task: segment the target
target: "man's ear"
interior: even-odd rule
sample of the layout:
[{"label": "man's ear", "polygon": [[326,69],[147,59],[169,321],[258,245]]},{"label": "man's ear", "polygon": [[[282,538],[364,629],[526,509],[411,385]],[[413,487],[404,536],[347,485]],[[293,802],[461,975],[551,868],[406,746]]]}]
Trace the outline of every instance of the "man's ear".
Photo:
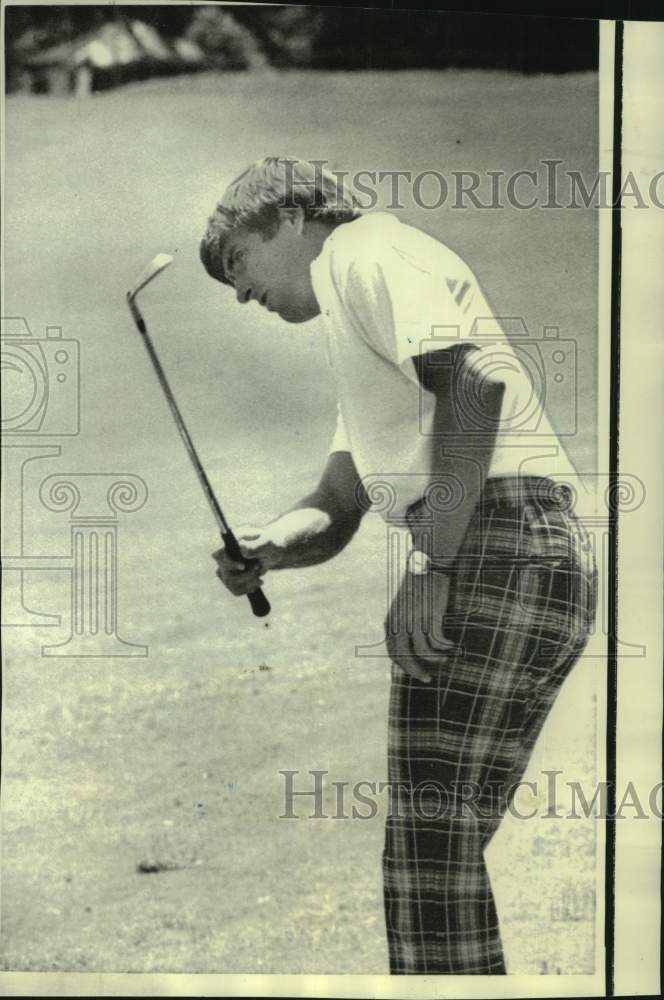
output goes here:
[{"label": "man's ear", "polygon": [[304,227],[304,211],[302,206],[295,206],[281,207],[278,209],[281,224],[294,229],[297,235],[302,235]]}]

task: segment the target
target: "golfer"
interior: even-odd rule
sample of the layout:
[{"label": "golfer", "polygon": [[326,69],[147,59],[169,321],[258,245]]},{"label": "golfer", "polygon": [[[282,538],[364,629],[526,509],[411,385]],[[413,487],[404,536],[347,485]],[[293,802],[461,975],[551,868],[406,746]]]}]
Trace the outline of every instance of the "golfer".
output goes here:
[{"label": "golfer", "polygon": [[211,217],[200,248],[203,263],[210,276],[233,288],[240,304],[254,302],[294,324],[321,317],[338,397],[337,427],[318,487],[290,510],[263,527],[238,532],[242,554],[253,563],[235,563],[222,549],[214,554],[218,576],[232,593],[240,596],[258,587],[269,570],[303,567],[331,559],[349,543],[378,494],[383,518],[408,527],[413,546],[385,614],[386,645],[392,664],[387,775],[393,792],[383,855],[384,901],[390,968],[393,974],[505,974],[498,918],[483,854],[524,772],[540,729],[562,684],[584,648],[594,623],[596,572],[590,541],[574,509],[573,470],[539,402],[533,414],[532,382],[496,320],[472,271],[453,250],[387,212],[360,213],[352,194],[318,163],[270,157],[252,166],[231,184]]}]

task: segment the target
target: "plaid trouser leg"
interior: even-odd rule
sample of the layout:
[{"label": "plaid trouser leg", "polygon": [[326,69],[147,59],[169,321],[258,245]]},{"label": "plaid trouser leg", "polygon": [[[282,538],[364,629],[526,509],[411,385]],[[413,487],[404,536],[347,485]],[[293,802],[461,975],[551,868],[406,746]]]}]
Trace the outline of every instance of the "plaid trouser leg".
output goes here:
[{"label": "plaid trouser leg", "polygon": [[[393,672],[390,715],[391,723],[388,779],[392,784],[393,794],[387,823],[383,865],[385,911],[391,974],[458,973],[505,973],[496,910],[483,855],[483,831],[474,817],[450,815],[449,803],[443,801],[443,789],[450,788],[458,770],[445,753],[436,754],[438,696],[426,686],[407,677],[395,666]],[[441,788],[440,801],[434,792]]]},{"label": "plaid trouser leg", "polygon": [[[583,649],[593,617],[595,594],[595,569],[583,530],[571,514],[498,496],[476,518],[465,538],[445,620],[445,634],[456,642],[460,652],[443,665],[429,664],[435,678],[427,686],[393,666],[389,727],[388,774],[393,793],[383,855],[385,911],[391,973],[400,974],[505,974],[498,919],[483,853],[511,799],[514,784],[522,778],[536,740],[559,688]],[[516,567],[509,557],[562,555],[565,561],[558,567],[539,565]]]}]

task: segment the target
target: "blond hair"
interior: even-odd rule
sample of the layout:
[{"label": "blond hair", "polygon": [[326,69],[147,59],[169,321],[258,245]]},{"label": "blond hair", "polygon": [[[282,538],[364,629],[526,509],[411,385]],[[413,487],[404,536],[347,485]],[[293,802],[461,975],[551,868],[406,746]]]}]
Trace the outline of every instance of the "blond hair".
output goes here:
[{"label": "blond hair", "polygon": [[229,185],[210,218],[200,245],[200,258],[208,273],[217,280],[231,284],[223,264],[223,247],[229,234],[240,229],[260,232],[266,240],[272,238],[279,228],[279,208],[303,208],[305,220],[317,219],[328,223],[331,228],[358,217],[361,213],[355,198],[344,185],[341,177],[324,168],[324,161],[271,156],[258,161],[250,166]]}]

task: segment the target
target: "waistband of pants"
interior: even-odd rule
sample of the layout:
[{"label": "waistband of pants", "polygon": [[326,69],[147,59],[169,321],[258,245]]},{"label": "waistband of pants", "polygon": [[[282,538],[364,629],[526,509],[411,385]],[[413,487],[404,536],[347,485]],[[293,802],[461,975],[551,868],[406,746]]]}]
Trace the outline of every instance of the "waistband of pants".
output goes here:
[{"label": "waistband of pants", "polygon": [[[476,510],[482,515],[490,510],[503,510],[517,525],[521,518],[520,511],[529,504],[536,505],[542,510],[571,511],[575,501],[575,494],[570,486],[545,477],[529,476],[506,476],[486,479]],[[420,551],[414,551],[409,558],[409,569],[411,573],[421,573],[430,571],[448,574],[457,572],[461,566],[457,559],[450,562],[439,562],[431,560],[430,556]],[[566,560],[558,552],[551,554],[526,555],[522,557],[508,556],[502,551],[493,557],[484,554],[481,561],[484,565],[496,560],[502,566],[507,561],[514,563],[559,563]],[[412,504],[407,513],[407,522],[414,540],[418,529],[424,524],[431,523],[431,513],[427,507],[426,496]],[[420,566],[417,560],[423,557],[427,565]]]},{"label": "waistband of pants", "polygon": [[564,483],[555,481],[546,477],[532,476],[507,476],[503,477],[488,478],[485,483],[478,504],[482,509],[497,507],[518,507],[528,503],[533,503],[545,509],[568,511],[574,506],[575,496],[571,487]]},{"label": "waistband of pants", "polygon": [[[506,476],[488,478],[485,483],[478,504],[478,509],[483,512],[487,510],[502,508],[518,509],[527,504],[535,504],[546,510],[570,511],[574,505],[575,497],[573,490],[565,484],[545,477],[531,476]],[[431,515],[425,496],[412,504],[407,511],[406,519],[409,526],[429,520]]]}]

